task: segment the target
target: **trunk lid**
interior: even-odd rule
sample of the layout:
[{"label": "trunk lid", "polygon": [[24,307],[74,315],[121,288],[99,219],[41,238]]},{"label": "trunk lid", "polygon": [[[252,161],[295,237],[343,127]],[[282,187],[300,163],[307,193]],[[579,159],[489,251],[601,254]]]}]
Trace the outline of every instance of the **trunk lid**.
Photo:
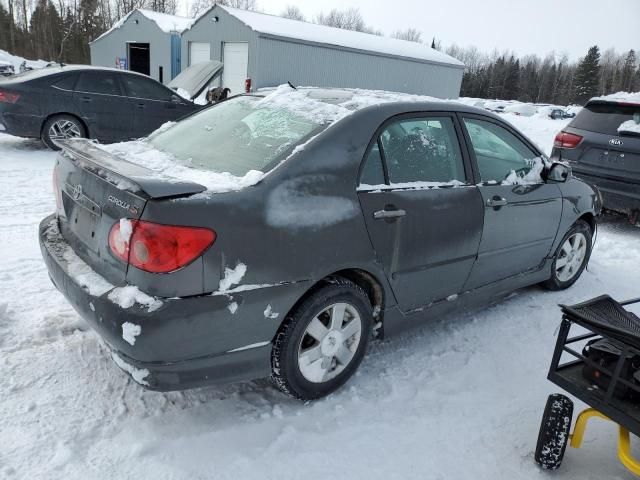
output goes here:
[{"label": "trunk lid", "polygon": [[181,89],[188,95],[190,100],[192,100],[199,96],[206,87],[210,84],[213,79],[221,73],[223,67],[223,63],[218,61],[212,60],[212,61],[196,63],[183,71],[170,82],[168,86],[175,90]]},{"label": "trunk lid", "polygon": [[123,219],[140,219],[148,200],[183,196],[203,192],[206,188],[199,184],[181,181],[176,182],[155,178],[152,171],[108,153],[86,140],[60,142],[63,149],[57,160],[54,172],[54,186],[57,199],[60,231],[75,253],[97,272],[115,285],[124,285],[128,265],[118,259],[111,253],[108,243],[108,235],[113,225]]}]

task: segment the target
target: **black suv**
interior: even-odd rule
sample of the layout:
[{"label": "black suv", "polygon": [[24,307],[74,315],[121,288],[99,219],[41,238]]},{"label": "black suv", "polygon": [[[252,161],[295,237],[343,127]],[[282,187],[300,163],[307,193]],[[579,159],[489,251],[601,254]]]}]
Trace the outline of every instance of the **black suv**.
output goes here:
[{"label": "black suv", "polygon": [[637,221],[640,213],[640,99],[636,102],[624,97],[602,97],[590,100],[575,118],[555,137],[552,159],[567,161],[572,167],[575,175],[596,186],[602,192],[605,208],[630,215],[633,222]]}]

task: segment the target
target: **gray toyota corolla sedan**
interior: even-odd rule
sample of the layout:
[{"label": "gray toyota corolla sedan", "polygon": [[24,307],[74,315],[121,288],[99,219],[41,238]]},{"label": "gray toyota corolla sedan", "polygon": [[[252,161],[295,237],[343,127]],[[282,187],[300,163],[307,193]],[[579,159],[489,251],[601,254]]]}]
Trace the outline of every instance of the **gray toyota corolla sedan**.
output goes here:
[{"label": "gray toyota corolla sedan", "polygon": [[153,390],[173,390],[270,376],[281,390],[299,399],[313,399],[328,394],[345,383],[361,363],[371,337],[389,335],[456,309],[478,305],[521,287],[539,283],[551,289],[566,289],[578,279],[588,262],[600,207],[598,192],[572,176],[568,166],[550,162],[529,139],[492,113],[458,104],[373,92],[280,88],[263,96],[237,97],[197,113],[140,141],[105,147],[81,139],[66,142],[53,170],[58,212],[44,219],[39,227],[42,253],[54,284],[106,342],[116,363],[139,383]]}]

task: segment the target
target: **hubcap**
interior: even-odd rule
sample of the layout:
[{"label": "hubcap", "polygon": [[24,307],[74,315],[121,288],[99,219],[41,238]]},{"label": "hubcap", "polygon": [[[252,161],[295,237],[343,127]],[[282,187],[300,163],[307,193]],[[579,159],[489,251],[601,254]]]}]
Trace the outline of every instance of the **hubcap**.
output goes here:
[{"label": "hubcap", "polygon": [[565,282],[571,280],[580,270],[586,257],[587,249],[587,240],[583,233],[575,233],[564,242],[555,263],[556,276],[560,281]]},{"label": "hubcap", "polygon": [[80,138],[82,135],[79,126],[75,123],[71,121],[67,120],[59,120],[52,124],[49,130],[49,136],[52,141],[56,144],[56,140],[63,140],[73,138]]},{"label": "hubcap", "polygon": [[298,363],[300,371],[305,379],[314,383],[321,383],[333,379],[343,371],[352,361],[360,342],[362,326],[360,315],[352,305],[345,303],[336,303],[326,308],[313,318],[304,333],[298,351]]}]

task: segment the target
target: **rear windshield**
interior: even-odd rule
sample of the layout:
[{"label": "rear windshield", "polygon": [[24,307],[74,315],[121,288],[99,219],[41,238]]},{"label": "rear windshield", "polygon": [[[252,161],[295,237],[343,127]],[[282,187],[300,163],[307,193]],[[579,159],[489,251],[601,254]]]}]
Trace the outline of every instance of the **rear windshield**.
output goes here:
[{"label": "rear windshield", "polygon": [[618,135],[618,128],[622,123],[633,119],[635,114],[640,113],[640,105],[597,104],[589,104],[580,111],[571,123],[571,126],[579,129],[612,135]]},{"label": "rear windshield", "polygon": [[324,124],[315,122],[283,107],[262,104],[259,97],[238,97],[206,109],[181,121],[174,126],[150,136],[148,140],[155,148],[171,154],[185,164],[195,168],[219,172],[228,172],[237,176],[243,176],[251,170],[267,171],[272,163],[286,157],[294,148],[325,128]]}]

